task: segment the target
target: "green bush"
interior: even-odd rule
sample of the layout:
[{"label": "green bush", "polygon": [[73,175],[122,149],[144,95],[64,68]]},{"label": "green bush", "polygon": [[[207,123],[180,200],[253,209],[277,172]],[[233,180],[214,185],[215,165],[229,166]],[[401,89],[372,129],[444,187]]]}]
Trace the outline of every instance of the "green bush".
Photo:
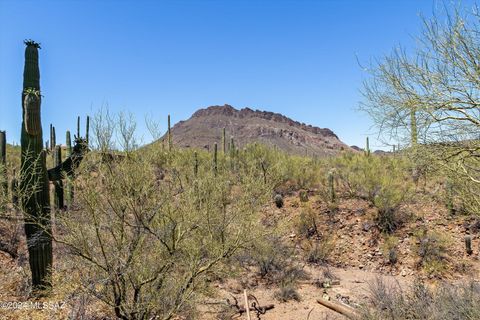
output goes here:
[{"label": "green bush", "polygon": [[[58,245],[70,254],[68,259],[73,262],[62,271],[73,281],[63,285],[84,290],[110,308],[117,318],[138,319],[152,318],[167,319],[191,312],[197,298],[208,291],[211,278],[219,274],[231,258],[253,243],[265,241],[264,230],[261,224],[260,208],[271,201],[272,185],[275,179],[274,161],[267,173],[268,184],[259,173],[257,158],[262,151],[266,159],[273,158],[269,150],[260,148],[251,151],[255,154],[244,157],[244,163],[236,168],[241,174],[233,174],[223,166],[216,175],[207,163],[210,155],[200,150],[198,156],[200,164],[198,176],[193,178],[193,152],[189,150],[176,150],[168,152],[152,145],[139,150],[132,147],[114,162],[101,162],[101,154],[95,149],[85,158],[77,173],[78,178],[74,182],[76,204],[70,210],[57,217],[57,232],[55,239]],[[265,261],[264,269],[268,273],[272,272],[271,262]],[[159,169],[165,174],[161,180],[157,174]]]},{"label": "green bush", "polygon": [[416,248],[415,248],[419,258],[417,265],[425,270],[428,274],[435,275],[441,275],[446,270],[447,250],[449,243],[448,239],[444,235],[434,232],[419,231],[416,235],[417,243]]},{"label": "green bush", "polygon": [[399,211],[400,207],[411,197],[414,186],[409,174],[409,165],[407,160],[401,157],[383,156],[366,156],[359,154],[346,153],[334,160],[336,171],[343,190],[351,197],[355,197],[365,199],[378,208],[378,214],[376,218],[377,224],[381,231],[391,233],[401,226],[407,217],[405,213]]}]

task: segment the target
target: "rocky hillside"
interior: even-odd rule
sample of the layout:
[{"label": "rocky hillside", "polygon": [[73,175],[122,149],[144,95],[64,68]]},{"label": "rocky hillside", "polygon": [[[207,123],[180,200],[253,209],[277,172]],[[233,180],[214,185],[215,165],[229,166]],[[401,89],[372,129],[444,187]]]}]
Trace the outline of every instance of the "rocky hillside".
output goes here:
[{"label": "rocky hillside", "polygon": [[[223,106],[212,106],[196,111],[187,121],[181,121],[173,126],[172,133],[174,146],[204,148],[209,149],[216,141],[221,149],[222,138],[222,129],[226,128],[227,141],[234,137],[235,146],[240,146],[253,142],[258,142],[270,145],[274,145],[292,154],[304,154],[321,156],[332,155],[351,148],[345,144],[329,129],[316,127],[295,121],[281,114],[265,111],[253,110],[249,108],[238,110],[228,104]],[[166,139],[165,135],[162,139]]]}]

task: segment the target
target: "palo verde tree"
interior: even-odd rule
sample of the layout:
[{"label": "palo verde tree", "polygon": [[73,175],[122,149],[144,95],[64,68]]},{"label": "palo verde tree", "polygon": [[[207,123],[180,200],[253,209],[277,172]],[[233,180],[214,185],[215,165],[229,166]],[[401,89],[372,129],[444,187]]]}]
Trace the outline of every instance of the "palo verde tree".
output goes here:
[{"label": "palo verde tree", "polygon": [[372,117],[382,137],[390,140],[405,141],[408,135],[416,163],[422,161],[436,169],[462,180],[463,197],[469,197],[468,204],[473,206],[470,211],[480,211],[480,170],[480,90],[480,14],[477,7],[470,11],[458,6],[452,9],[447,7],[444,12],[423,20],[423,30],[418,39],[419,44],[413,52],[402,49],[395,49],[393,53],[373,63],[369,68],[370,78],[365,81],[363,89],[364,100],[359,107]]}]

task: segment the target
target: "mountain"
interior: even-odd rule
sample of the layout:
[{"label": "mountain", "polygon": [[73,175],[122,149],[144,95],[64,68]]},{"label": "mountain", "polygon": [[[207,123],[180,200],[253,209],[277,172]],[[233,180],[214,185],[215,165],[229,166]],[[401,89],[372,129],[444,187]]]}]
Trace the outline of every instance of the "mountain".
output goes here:
[{"label": "mountain", "polygon": [[[291,154],[310,155],[317,155],[321,156],[338,154],[341,150],[353,150],[341,141],[336,134],[329,129],[316,127],[295,121],[281,114],[265,111],[253,110],[249,108],[237,109],[229,105],[213,106],[196,111],[189,120],[177,122],[172,129],[172,139],[174,146],[202,148],[210,149],[216,141],[221,150],[223,128],[226,129],[227,143],[233,136],[235,145],[240,147],[249,143],[257,142],[277,147]],[[167,139],[166,135],[160,139]]]}]

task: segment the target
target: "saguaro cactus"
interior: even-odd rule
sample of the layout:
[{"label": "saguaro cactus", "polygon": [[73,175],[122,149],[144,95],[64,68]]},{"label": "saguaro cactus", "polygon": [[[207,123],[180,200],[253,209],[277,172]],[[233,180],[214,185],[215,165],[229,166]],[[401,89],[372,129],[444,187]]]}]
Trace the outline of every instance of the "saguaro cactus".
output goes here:
[{"label": "saguaro cactus", "polygon": [[77,116],[77,133],[76,137],[80,137],[80,116]]},{"label": "saguaro cactus", "polygon": [[224,127],[222,131],[222,137],[223,149],[223,153],[226,154],[226,128]]},{"label": "saguaro cactus", "polygon": [[366,156],[370,156],[369,140],[369,137],[366,137],[366,147],[365,154]]},{"label": "saguaro cactus", "polygon": [[7,194],[8,190],[7,174],[6,165],[6,132],[4,131],[0,131],[0,168],[1,172],[0,173],[3,177],[2,187],[3,187],[5,194]]},{"label": "saguaro cactus", "polygon": [[[54,199],[55,209],[59,210],[64,208],[64,194],[63,181],[61,180],[57,180],[59,181],[54,181],[54,187],[55,195]],[[62,146],[58,145],[55,147],[54,156],[54,165],[56,166],[61,165],[62,161],[61,147]]]},{"label": "saguaro cactus", "polygon": [[[67,179],[65,188],[66,194],[66,201],[68,206],[72,205],[73,199],[73,187],[70,181],[70,180]],[[66,157],[69,158],[72,154],[72,149],[71,136],[70,131],[66,131]]]},{"label": "saguaro cactus", "polygon": [[172,149],[172,141],[171,126],[171,122],[170,115],[168,115],[168,150],[171,151]]},{"label": "saguaro cactus", "polygon": [[32,275],[32,285],[35,292],[50,287],[52,259],[52,246],[50,212],[49,185],[46,166],[46,155],[43,149],[43,144],[41,118],[40,71],[39,73],[38,54],[39,44],[30,40],[25,42],[26,46],[22,100],[22,113],[23,117],[21,135],[21,159],[20,192],[21,206],[25,216],[25,230],[29,254],[29,262]]},{"label": "saguaro cactus", "polygon": [[[86,121],[86,129],[85,138],[87,146],[88,146],[89,142],[89,132],[90,122],[90,118],[91,117],[87,116]],[[78,137],[80,137],[79,135]]]},{"label": "saguaro cactus", "polygon": [[231,154],[233,157],[235,153],[235,150],[234,137],[231,137],[230,142],[230,147],[229,145]]},{"label": "saguaro cactus", "polygon": [[[56,144],[56,139],[55,128],[51,123],[50,125],[50,150],[53,151],[55,150]],[[52,156],[53,158],[53,154],[52,152]]]},{"label": "saguaro cactus", "polygon": [[196,150],[194,153],[194,176],[197,177],[198,173],[198,156]]},{"label": "saguaro cactus", "polygon": [[230,142],[230,158],[231,170],[234,170],[235,168],[235,156],[236,152],[235,148],[234,139],[235,138],[231,137]]},{"label": "saguaro cactus", "polygon": [[218,166],[217,163],[217,143],[214,144],[213,162],[213,169],[216,176],[217,173]]},{"label": "saguaro cactus", "polygon": [[50,147],[51,148],[46,148],[51,151],[52,149],[53,151],[53,126],[54,125],[50,124],[50,139],[49,137],[50,141],[49,139],[50,145],[49,143]]},{"label": "saguaro cactus", "polygon": [[335,202],[336,198],[334,183],[334,171],[332,170],[331,169],[328,173],[328,180],[329,198],[330,202],[333,203]]},{"label": "saguaro cactus", "polygon": [[51,125],[51,152],[53,162],[55,163],[55,154],[56,142],[56,138],[55,127]]}]

